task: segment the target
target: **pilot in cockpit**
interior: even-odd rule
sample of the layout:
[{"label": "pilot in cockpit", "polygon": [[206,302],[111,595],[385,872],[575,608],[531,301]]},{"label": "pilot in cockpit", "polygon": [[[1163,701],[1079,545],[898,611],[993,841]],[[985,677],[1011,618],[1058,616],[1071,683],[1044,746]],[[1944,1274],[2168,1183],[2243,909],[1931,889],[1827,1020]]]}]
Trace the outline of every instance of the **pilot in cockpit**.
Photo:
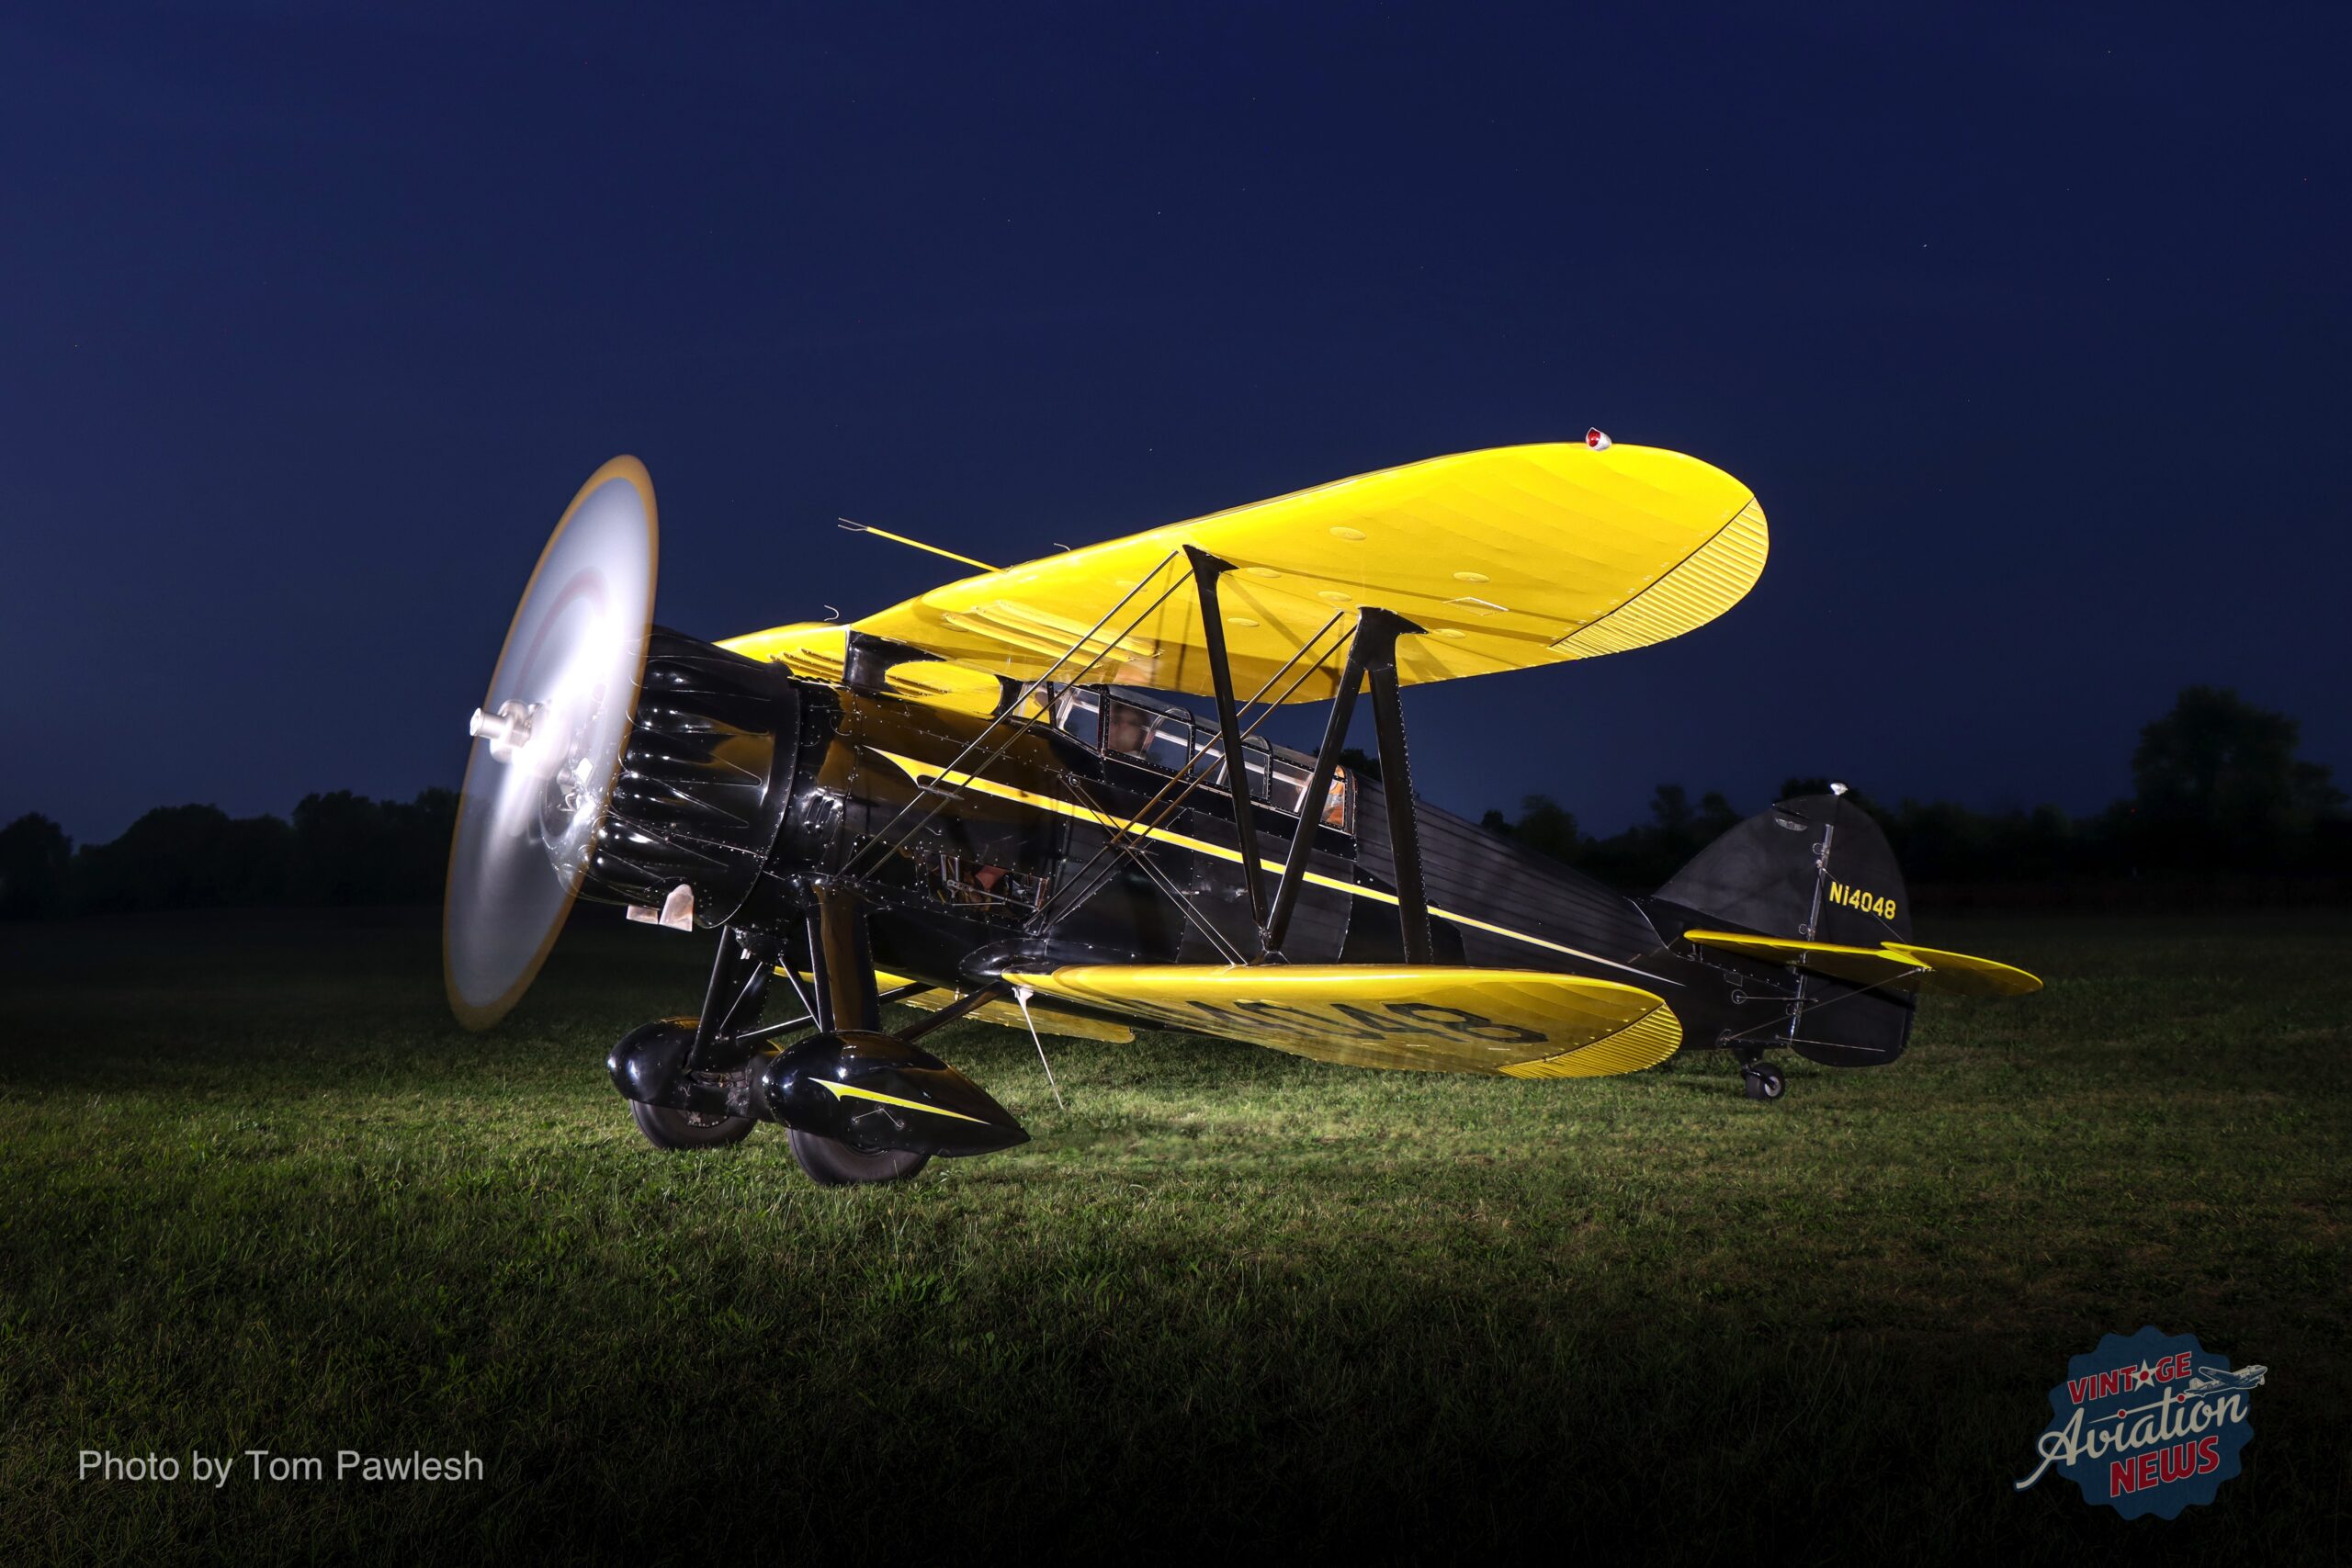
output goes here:
[{"label": "pilot in cockpit", "polygon": [[1148,716],[1144,710],[1125,703],[1112,701],[1105,704],[1103,737],[1103,749],[1106,753],[1139,760],[1146,760],[1149,728]]}]

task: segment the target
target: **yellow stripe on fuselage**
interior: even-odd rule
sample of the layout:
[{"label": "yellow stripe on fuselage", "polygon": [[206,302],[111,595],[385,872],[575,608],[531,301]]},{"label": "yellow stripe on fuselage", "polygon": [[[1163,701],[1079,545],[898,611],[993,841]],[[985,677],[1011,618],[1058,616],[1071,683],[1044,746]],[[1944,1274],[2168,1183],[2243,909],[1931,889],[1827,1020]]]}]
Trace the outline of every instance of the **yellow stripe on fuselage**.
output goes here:
[{"label": "yellow stripe on fuselage", "polygon": [[819,1078],[815,1080],[837,1098],[851,1097],[986,1125],[982,1119],[853,1085],[842,1084],[828,1079]]},{"label": "yellow stripe on fuselage", "polygon": [[[876,748],[874,751],[921,783],[937,780],[951,787],[965,788],[1091,823],[1114,832],[1123,832],[1207,854],[1239,865],[1243,858],[1238,851],[1170,830],[1109,815],[1092,807],[944,768]],[[1652,983],[1680,984],[1631,965],[1431,905],[1430,915],[1531,945],[1636,975]],[[1309,870],[1303,874],[1307,883],[1394,906],[1399,904],[1397,895],[1346,882]],[[1285,864],[1261,858],[1261,867],[1280,875]]]}]

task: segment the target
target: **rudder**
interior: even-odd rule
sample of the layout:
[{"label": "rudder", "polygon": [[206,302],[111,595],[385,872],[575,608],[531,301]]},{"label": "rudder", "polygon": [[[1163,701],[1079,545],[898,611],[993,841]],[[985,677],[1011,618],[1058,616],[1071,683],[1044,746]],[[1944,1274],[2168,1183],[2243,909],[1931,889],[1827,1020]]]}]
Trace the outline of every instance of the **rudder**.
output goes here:
[{"label": "rudder", "polygon": [[[1891,846],[1877,823],[1845,793],[1799,796],[1746,819],[1705,848],[1658,891],[1657,897],[1726,924],[1768,936],[1874,947],[1886,941],[1908,942],[1913,932],[1907,891]],[[1793,1035],[1774,1034],[1809,1059],[1837,1066],[1883,1065],[1902,1054],[1917,1003],[1907,992],[1859,987],[1823,975],[1803,974],[1799,980],[1804,1008]]]}]

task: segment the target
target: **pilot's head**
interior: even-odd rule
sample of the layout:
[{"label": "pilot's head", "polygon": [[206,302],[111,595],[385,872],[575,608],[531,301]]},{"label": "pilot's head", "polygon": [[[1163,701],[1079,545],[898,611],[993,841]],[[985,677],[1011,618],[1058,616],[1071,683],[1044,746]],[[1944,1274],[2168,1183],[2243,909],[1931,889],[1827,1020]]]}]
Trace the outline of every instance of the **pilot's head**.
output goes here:
[{"label": "pilot's head", "polygon": [[1106,705],[1104,737],[1104,749],[1110,752],[1132,756],[1145,755],[1147,725],[1143,710],[1123,703],[1113,703]]}]

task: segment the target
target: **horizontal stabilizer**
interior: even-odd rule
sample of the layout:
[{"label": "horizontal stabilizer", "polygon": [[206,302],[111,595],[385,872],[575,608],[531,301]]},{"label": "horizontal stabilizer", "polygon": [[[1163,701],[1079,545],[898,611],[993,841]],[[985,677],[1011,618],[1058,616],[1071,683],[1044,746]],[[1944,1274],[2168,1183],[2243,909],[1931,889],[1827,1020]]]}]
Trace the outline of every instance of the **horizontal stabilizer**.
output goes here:
[{"label": "horizontal stabilizer", "polygon": [[1480,968],[1302,964],[1256,967],[1205,965],[1075,965],[1040,973],[1006,973],[1003,980],[1035,991],[1164,1024],[1348,1066],[1531,1077],[1594,1077],[1641,1070],[1668,1057],[1681,1043],[1680,1023],[1658,996],[1633,986],[1542,972]]},{"label": "horizontal stabilizer", "polygon": [[1809,969],[1859,985],[1963,996],[2016,996],[2041,989],[2041,980],[2026,971],[1992,960],[1894,941],[1869,947],[1693,929],[1683,933],[1692,942],[1723,951]]}]

